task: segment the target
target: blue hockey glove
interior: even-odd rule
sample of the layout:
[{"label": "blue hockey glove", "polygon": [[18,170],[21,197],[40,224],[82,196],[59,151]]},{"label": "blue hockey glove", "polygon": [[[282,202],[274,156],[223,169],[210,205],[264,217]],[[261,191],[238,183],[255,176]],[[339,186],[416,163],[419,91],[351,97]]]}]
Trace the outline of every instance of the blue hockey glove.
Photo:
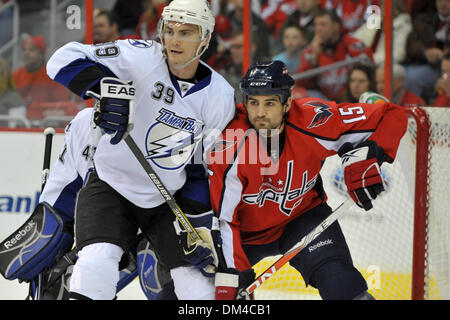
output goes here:
[{"label": "blue hockey glove", "polygon": [[117,144],[125,137],[126,133],[131,131],[134,119],[134,106],[135,88],[129,83],[116,78],[106,77],[100,81],[100,95],[97,94],[91,91],[86,92],[86,95],[96,99],[94,117],[93,121],[97,125],[106,133],[112,135],[111,144]]}]

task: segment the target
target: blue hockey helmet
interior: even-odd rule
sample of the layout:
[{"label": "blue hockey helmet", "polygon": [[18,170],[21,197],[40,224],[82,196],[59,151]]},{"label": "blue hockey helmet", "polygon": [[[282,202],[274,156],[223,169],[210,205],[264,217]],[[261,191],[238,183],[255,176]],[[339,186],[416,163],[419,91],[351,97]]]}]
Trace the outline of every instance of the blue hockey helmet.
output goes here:
[{"label": "blue hockey helmet", "polygon": [[240,81],[240,89],[243,93],[244,101],[247,101],[248,95],[279,95],[281,103],[285,104],[291,95],[291,89],[294,85],[295,81],[289,74],[287,66],[281,61],[275,60],[273,61],[269,61],[257,62],[251,65],[244,76]]}]

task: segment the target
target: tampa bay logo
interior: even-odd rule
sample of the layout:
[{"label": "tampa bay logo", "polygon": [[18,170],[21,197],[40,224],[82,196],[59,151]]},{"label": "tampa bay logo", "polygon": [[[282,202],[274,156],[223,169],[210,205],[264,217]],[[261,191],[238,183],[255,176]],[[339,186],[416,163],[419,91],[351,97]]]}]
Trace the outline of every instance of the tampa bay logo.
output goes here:
[{"label": "tampa bay logo", "polygon": [[320,101],[311,101],[306,103],[303,105],[314,107],[315,115],[313,119],[307,128],[312,128],[317,127],[326,123],[328,120],[333,114],[333,113],[329,111],[330,107],[326,104]]},{"label": "tampa bay logo", "polygon": [[171,111],[163,108],[159,110],[159,115],[156,119],[156,121],[149,129],[146,136],[146,150],[147,152],[146,159],[151,161],[160,168],[167,170],[175,170],[180,168],[188,162],[191,158],[202,139],[203,125],[201,121],[187,117],[182,117]]}]

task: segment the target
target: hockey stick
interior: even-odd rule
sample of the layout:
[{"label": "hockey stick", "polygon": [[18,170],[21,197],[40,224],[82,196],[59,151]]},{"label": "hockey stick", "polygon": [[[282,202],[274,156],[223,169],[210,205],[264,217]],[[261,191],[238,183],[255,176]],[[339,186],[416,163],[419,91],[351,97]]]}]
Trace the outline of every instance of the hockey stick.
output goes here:
[{"label": "hockey stick", "polygon": [[[45,140],[43,168],[41,178],[42,178],[41,183],[41,194],[43,191],[49,175],[50,169],[51,152],[52,148],[52,142],[55,131],[53,127],[47,127],[44,131]],[[42,291],[42,272],[37,275],[37,282],[34,297],[35,300],[40,300]],[[33,293],[32,286],[30,282],[30,286],[29,297],[32,291]]]},{"label": "hockey stick", "polygon": [[50,163],[51,158],[52,140],[55,133],[55,132],[54,128],[50,127],[49,127],[44,130],[45,142],[44,158],[42,176],[41,188],[41,192],[42,192],[47,181],[49,173]]},{"label": "hockey stick", "polygon": [[164,185],[159,177],[147,161],[139,148],[133,139],[130,134],[127,134],[124,140],[134,155],[165,200],[174,214],[190,237],[193,242],[198,242],[196,241],[202,240],[196,230],[192,226],[188,219],[178,205],[176,201]]},{"label": "hockey stick", "polygon": [[351,199],[348,198],[340,205],[325,219],[316,227],[312,231],[306,235],[290,249],[255,279],[255,281],[251,284],[244,290],[240,293],[238,298],[244,298],[252,293],[267,280],[271,277],[288,262],[296,255],[300,252],[307,246],[328,227],[344,214],[353,203]]}]

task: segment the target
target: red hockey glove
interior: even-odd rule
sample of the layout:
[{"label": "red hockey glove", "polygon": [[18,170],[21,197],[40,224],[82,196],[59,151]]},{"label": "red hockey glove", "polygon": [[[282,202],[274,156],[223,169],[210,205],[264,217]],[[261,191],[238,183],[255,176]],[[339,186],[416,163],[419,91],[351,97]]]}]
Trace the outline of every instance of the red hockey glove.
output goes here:
[{"label": "red hockey glove", "polygon": [[244,298],[239,297],[239,295],[248,285],[254,281],[255,277],[255,273],[253,269],[249,269],[242,272],[237,271],[239,270],[229,268],[222,272],[217,272],[215,278],[216,294],[215,296],[216,300],[253,300],[253,293],[249,296],[245,296]]},{"label": "red hockey glove", "polygon": [[344,172],[344,177],[347,188],[350,195],[357,205],[363,208],[367,211],[373,207],[371,200],[376,199],[377,195],[384,191],[383,179],[381,175],[380,165],[383,161],[384,155],[384,151],[373,141],[368,140],[359,145],[354,149],[350,143],[344,144],[341,148],[338,153],[342,160],[342,165]]}]

